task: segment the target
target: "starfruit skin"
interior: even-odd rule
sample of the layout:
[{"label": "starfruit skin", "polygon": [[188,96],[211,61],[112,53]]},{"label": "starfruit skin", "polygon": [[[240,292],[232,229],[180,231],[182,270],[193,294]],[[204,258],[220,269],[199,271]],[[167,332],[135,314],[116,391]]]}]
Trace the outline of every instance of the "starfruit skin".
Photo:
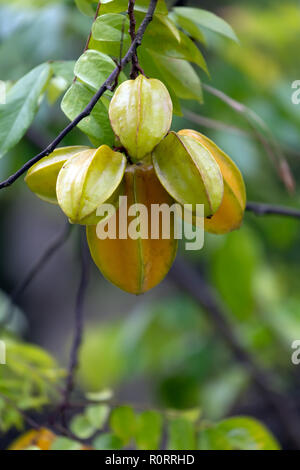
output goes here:
[{"label": "starfruit skin", "polygon": [[118,194],[113,195],[118,189],[123,178],[127,162],[126,158],[123,154],[114,151],[106,145],[103,145],[97,149],[89,149],[73,156],[65,163],[59,173],[57,180],[56,190],[58,202],[61,208],[72,223],[83,225],[98,222],[95,218],[95,214],[99,206],[112,197],[118,199]]},{"label": "starfruit skin", "polygon": [[179,135],[174,132],[170,132],[153,151],[152,156],[153,164],[157,175],[161,183],[173,198],[180,204],[192,204],[194,213],[197,204],[203,204],[205,217],[212,216],[218,209],[222,201],[224,189],[223,178],[219,166],[208,149],[201,143],[189,136]]},{"label": "starfruit skin", "polygon": [[196,131],[186,129],[179,131],[179,135],[189,136],[202,143],[211,153],[217,162],[221,170],[224,183],[224,195],[221,205],[216,213],[209,219],[204,220],[205,231],[216,234],[225,234],[237,229],[241,226],[243,219],[246,203],[246,190],[243,178],[241,172],[235,164],[211,139]]},{"label": "starfruit skin", "polygon": [[35,193],[38,197],[47,202],[54,204],[58,204],[56,194],[56,184],[58,175],[62,167],[70,157],[88,149],[90,147],[82,146],[72,146],[66,147],[58,148],[48,156],[43,158],[31,167],[28,171],[25,180],[30,190]]},{"label": "starfruit skin", "polygon": [[[101,240],[97,237],[96,226],[87,226],[87,238],[92,258],[105,278],[121,289],[129,293],[137,295],[144,293],[157,285],[164,279],[172,265],[177,251],[177,242],[174,238],[174,225],[171,226],[171,237],[167,239],[162,239],[161,226],[158,239],[151,239],[151,204],[166,204],[170,206],[175,202],[164,189],[155,175],[152,165],[132,165],[127,168],[124,179],[128,208],[133,204],[140,203],[144,204],[148,210],[148,225],[150,234],[147,240],[141,238],[134,240],[129,237],[123,239],[119,238],[119,210],[116,214],[116,220],[117,238]],[[128,227],[134,217],[128,217]]]},{"label": "starfruit skin", "polygon": [[156,79],[148,79],[142,75],[133,80],[128,80],[122,83],[117,89],[111,101],[109,109],[109,115],[112,127],[116,135],[128,152],[133,161],[136,162],[142,159],[149,153],[151,153],[154,148],[163,138],[169,130],[172,122],[173,106],[171,98],[167,89],[163,83]]}]

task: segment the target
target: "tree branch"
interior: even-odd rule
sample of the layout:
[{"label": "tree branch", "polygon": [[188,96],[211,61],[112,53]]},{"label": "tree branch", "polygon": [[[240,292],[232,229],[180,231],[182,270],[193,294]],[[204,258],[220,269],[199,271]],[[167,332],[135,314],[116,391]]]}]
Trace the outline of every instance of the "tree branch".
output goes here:
[{"label": "tree branch", "polygon": [[[92,28],[91,28],[86,44],[83,52],[85,52],[89,49],[89,45],[92,37]],[[100,1],[99,1],[97,6],[96,11],[93,22],[94,23],[97,19],[99,15],[100,10],[102,2]]]},{"label": "tree branch", "polygon": [[252,202],[248,202],[246,208],[247,212],[253,212],[254,214],[258,216],[271,215],[278,215],[288,217],[296,218],[300,218],[300,210],[299,210],[292,208],[262,203]]},{"label": "tree branch", "polygon": [[[132,43],[133,43],[136,37],[136,22],[134,10],[135,4],[135,0],[129,0],[128,5],[128,14],[130,22],[129,34],[130,34],[131,39]],[[141,71],[139,64],[137,53],[136,51],[133,55],[132,60],[132,67],[131,71],[130,76],[131,79],[135,79],[138,75],[139,71]]]},{"label": "tree branch", "polygon": [[63,230],[49,245],[36,262],[31,268],[27,275],[16,287],[11,294],[7,311],[3,319],[1,320],[0,325],[2,327],[11,321],[14,310],[14,305],[19,297],[31,283],[39,272],[44,267],[54,254],[68,239],[73,226],[67,223]]},{"label": "tree branch", "polygon": [[63,392],[63,400],[60,409],[63,416],[69,405],[70,399],[74,386],[74,377],[79,361],[78,357],[83,335],[83,310],[85,297],[89,278],[89,254],[84,231],[82,229],[81,234],[81,277],[77,295],[75,311],[75,331],[74,338],[71,350],[67,379],[65,388]]},{"label": "tree branch", "polygon": [[244,118],[250,126],[257,140],[261,143],[270,159],[274,164],[279,176],[284,183],[287,189],[290,193],[294,192],[295,186],[295,182],[284,154],[280,146],[267,125],[253,110],[227,95],[223,92],[207,84],[203,84],[203,87],[207,92],[216,97],[228,105],[232,109],[244,117]]},{"label": "tree branch", "polygon": [[137,49],[142,44],[142,39],[147,27],[152,20],[158,0],[151,0],[147,13],[137,32],[134,40],[121,62],[114,70],[99,89],[90,102],[82,112],[62,131],[60,133],[44,150],[29,161],[15,173],[1,183],[0,184],[0,189],[10,186],[32,166],[42,158],[51,154],[64,138],[85,118],[90,115],[99,100],[106,91],[112,88],[119,73],[131,60]]},{"label": "tree branch", "polygon": [[281,425],[285,430],[292,444],[298,449],[300,448],[299,422],[299,418],[296,414],[294,404],[284,396],[274,391],[273,387],[275,380],[269,371],[264,370],[255,360],[239,341],[226,317],[226,311],[221,305],[217,298],[217,294],[213,289],[201,276],[198,271],[182,260],[177,259],[171,271],[171,275],[176,284],[186,291],[201,305],[208,316],[209,321],[213,322],[216,329],[220,334],[231,350],[236,359],[245,367],[259,390],[272,408],[278,419]]}]

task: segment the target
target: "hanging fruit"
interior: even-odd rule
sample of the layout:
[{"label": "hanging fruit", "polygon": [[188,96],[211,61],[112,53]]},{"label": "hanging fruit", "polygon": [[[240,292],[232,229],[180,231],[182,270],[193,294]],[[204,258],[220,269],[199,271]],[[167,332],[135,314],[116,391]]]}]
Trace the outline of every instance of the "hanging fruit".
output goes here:
[{"label": "hanging fruit", "polygon": [[[136,223],[136,219],[133,215],[120,221],[121,206],[114,217],[116,225],[116,239],[108,238],[103,240],[98,238],[96,226],[87,226],[87,238],[91,254],[95,263],[106,278],[121,289],[133,294],[141,294],[154,287],[162,281],[171,267],[177,251],[177,242],[174,238],[174,223],[171,223],[169,238],[162,238],[162,227],[154,227],[155,222],[151,216],[151,205],[156,204],[165,204],[169,207],[175,202],[164,189],[157,178],[151,165],[133,165],[126,168],[125,176],[125,192],[128,208],[135,204],[144,204],[147,209],[147,220],[139,219],[144,225],[139,230],[144,231],[146,224],[149,233],[158,231],[157,240],[150,236],[146,239],[138,238],[134,239],[128,235],[131,223]],[[119,234],[123,233],[124,238]]]},{"label": "hanging fruit", "polygon": [[80,152],[88,149],[88,147],[82,146],[73,146],[69,147],[64,147],[56,149],[55,151],[48,156],[43,158],[31,167],[27,173],[25,180],[30,190],[42,199],[50,203],[57,204],[56,187],[56,183],[58,175],[62,167],[70,157]]},{"label": "hanging fruit", "polygon": [[160,81],[155,79],[148,79],[142,75],[133,80],[129,80],[122,83],[117,89],[111,101],[109,109],[109,115],[112,127],[116,135],[120,140],[123,145],[134,162],[143,159],[147,154],[151,153],[154,148],[162,139],[166,135],[170,128],[172,120],[173,105],[168,91],[164,84]]},{"label": "hanging fruit", "polygon": [[166,138],[155,148],[152,155],[153,163],[156,173],[161,183],[173,198],[180,204],[192,204],[193,214],[196,209],[196,204],[204,204],[204,214],[206,217],[211,216],[217,211],[222,201],[224,188],[222,175],[219,166],[208,149],[195,139],[191,137],[170,132]]},{"label": "hanging fruit", "polygon": [[217,234],[224,234],[237,229],[241,226],[243,219],[246,203],[246,191],[244,181],[240,171],[233,161],[212,141],[207,137],[197,131],[189,130],[181,130],[178,135],[191,137],[202,144],[209,150],[220,167],[223,178],[224,186],[224,194],[221,205],[215,214],[210,218],[206,218],[204,224],[206,231]]},{"label": "hanging fruit", "polygon": [[[58,204],[71,223],[87,225],[87,238],[91,254],[96,264],[104,276],[123,290],[135,294],[140,294],[147,291],[162,281],[168,272],[176,255],[177,247],[174,203],[188,207],[188,221],[195,225],[203,226],[203,214],[201,219],[197,211],[197,205],[204,205],[204,230],[217,234],[224,234],[241,227],[246,203],[245,185],[240,171],[229,157],[210,139],[196,131],[185,129],[177,133],[170,130],[172,119],[172,101],[164,84],[157,79],[148,79],[141,74],[134,80],[127,80],[118,87],[111,100],[109,107],[109,115],[119,148],[112,149],[106,145],[95,148],[80,146],[59,148],[36,164],[29,170],[25,179],[28,187],[41,198],[49,202]],[[152,209],[156,206],[168,208],[168,235],[164,233],[163,218],[153,219]],[[115,228],[115,237],[103,232],[107,227]],[[120,202],[126,199],[126,211]],[[143,206],[147,214],[142,218]]]},{"label": "hanging fruit", "polygon": [[97,149],[92,149],[81,152],[68,159],[60,171],[57,180],[56,190],[58,202],[62,210],[68,217],[72,223],[86,224],[95,222],[97,221],[96,210],[105,202],[110,198],[118,200],[118,193],[114,195],[114,193],[120,186],[126,167],[126,159],[124,155],[118,152],[115,152],[106,145],[103,145]]}]

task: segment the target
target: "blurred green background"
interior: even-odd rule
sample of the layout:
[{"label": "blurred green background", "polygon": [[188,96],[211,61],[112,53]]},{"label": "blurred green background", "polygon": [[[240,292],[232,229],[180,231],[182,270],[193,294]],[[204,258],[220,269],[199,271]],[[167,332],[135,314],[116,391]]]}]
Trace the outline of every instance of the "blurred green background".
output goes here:
[{"label": "blurred green background", "polygon": [[[187,409],[200,408],[202,417],[211,421],[238,414],[247,414],[260,419],[272,430],[283,446],[290,446],[289,438],[266,401],[252,384],[246,368],[239,364],[212,321],[195,300],[180,290],[171,275],[159,286],[139,298],[122,292],[104,279],[93,265],[85,310],[86,327],[79,374],[82,390],[96,391],[104,387],[114,388],[118,400],[170,408]],[[278,388],[286,397],[297,397],[297,381],[300,376],[300,370],[291,363],[291,343],[300,337],[300,221],[275,216],[259,217],[246,212],[243,228],[226,236],[206,235],[204,248],[199,252],[185,252],[182,245],[180,252],[215,288],[222,302],[229,323],[242,344],[258,363],[275,374]],[[209,66],[211,78],[202,73],[202,80],[244,104],[262,118],[276,138],[290,165],[296,184],[300,173],[300,107],[291,103],[292,82],[300,78],[299,56],[300,40],[300,13],[298,1],[185,1],[185,5],[196,6],[216,12],[232,25],[240,40],[239,45],[207,31],[206,44],[202,49]],[[24,1],[17,11],[12,7],[14,2],[0,0],[0,80],[16,80],[41,62],[53,59],[75,60],[81,54],[92,21],[78,12],[72,1]],[[15,317],[14,325],[26,339],[45,348],[62,364],[66,364],[72,334],[75,298],[79,277],[78,235],[75,229],[70,240],[43,269],[35,280],[17,301],[20,311]],[[249,200],[299,207],[300,190],[297,184],[294,194],[287,191],[264,147],[257,139],[243,114],[238,114],[225,103],[204,90],[204,105],[188,101],[183,107],[190,113],[174,119],[174,129],[192,127],[206,134],[225,150],[239,166],[244,176]],[[63,227],[64,217],[57,209],[37,199],[20,179],[13,187],[1,192],[0,275],[4,315],[6,299],[50,242]],[[66,125],[67,120],[60,110],[59,101],[53,105],[43,103],[30,131],[18,146],[0,161],[1,180],[13,172],[47,143]],[[65,139],[65,145],[86,143],[85,137],[77,129]]]}]

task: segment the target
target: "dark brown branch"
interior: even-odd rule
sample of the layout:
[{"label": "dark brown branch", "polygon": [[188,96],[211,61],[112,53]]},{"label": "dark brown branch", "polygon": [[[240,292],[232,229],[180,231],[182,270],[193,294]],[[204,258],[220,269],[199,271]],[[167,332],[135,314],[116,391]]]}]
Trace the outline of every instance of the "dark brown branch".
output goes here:
[{"label": "dark brown branch", "polygon": [[67,377],[66,380],[66,385],[63,394],[63,400],[60,409],[63,416],[69,405],[71,395],[73,391],[76,371],[79,361],[78,357],[82,341],[84,324],[83,319],[84,304],[89,277],[89,254],[84,231],[82,228],[81,235],[81,277],[77,294],[75,312],[75,329],[74,338],[71,350]]},{"label": "dark brown branch", "polygon": [[277,215],[286,217],[299,218],[300,218],[300,210],[299,210],[292,208],[287,207],[268,204],[253,202],[248,202],[246,208],[247,212],[253,212],[254,214],[258,216],[271,215]]},{"label": "dark brown branch", "polygon": [[122,60],[120,65],[116,67],[99,89],[85,109],[56,137],[43,151],[30,160],[14,174],[5,180],[0,185],[0,189],[10,186],[32,166],[38,161],[44,157],[52,153],[60,143],[83,119],[90,115],[92,111],[106,90],[111,90],[120,71],[130,62],[138,47],[141,45],[142,39],[147,27],[152,20],[157,3],[158,0],[151,0],[147,13],[136,34],[135,40],[133,42]]},{"label": "dark brown branch", "polygon": [[[129,32],[131,38],[131,42],[133,43],[136,37],[136,22],[134,10],[135,4],[135,0],[129,0],[128,5],[128,14],[130,23]],[[130,76],[131,79],[135,79],[138,75],[139,69],[139,63],[137,54],[136,51],[133,55],[132,60],[132,67],[131,71]]]},{"label": "dark brown branch", "polygon": [[0,326],[3,326],[11,321],[14,310],[14,305],[19,297],[25,290],[35,278],[36,276],[52,257],[59,248],[66,242],[69,237],[72,227],[68,222],[63,230],[49,245],[36,262],[31,268],[27,275],[13,291],[10,297],[9,305],[5,317],[0,321]]},{"label": "dark brown branch", "polygon": [[132,42],[134,42],[136,35],[136,22],[134,10],[135,4],[135,0],[129,0],[128,7],[128,13],[130,24],[129,32]]},{"label": "dark brown branch", "polygon": [[271,406],[281,425],[285,430],[292,445],[299,449],[300,447],[299,422],[299,418],[295,412],[294,404],[285,397],[274,391],[274,383],[276,382],[270,372],[263,369],[243,346],[235,334],[227,318],[226,311],[219,301],[217,294],[213,289],[202,277],[198,271],[182,260],[178,259],[175,263],[171,271],[171,276],[178,285],[187,292],[202,306],[208,317],[229,347],[237,361],[240,362],[247,371],[267,402]]}]

